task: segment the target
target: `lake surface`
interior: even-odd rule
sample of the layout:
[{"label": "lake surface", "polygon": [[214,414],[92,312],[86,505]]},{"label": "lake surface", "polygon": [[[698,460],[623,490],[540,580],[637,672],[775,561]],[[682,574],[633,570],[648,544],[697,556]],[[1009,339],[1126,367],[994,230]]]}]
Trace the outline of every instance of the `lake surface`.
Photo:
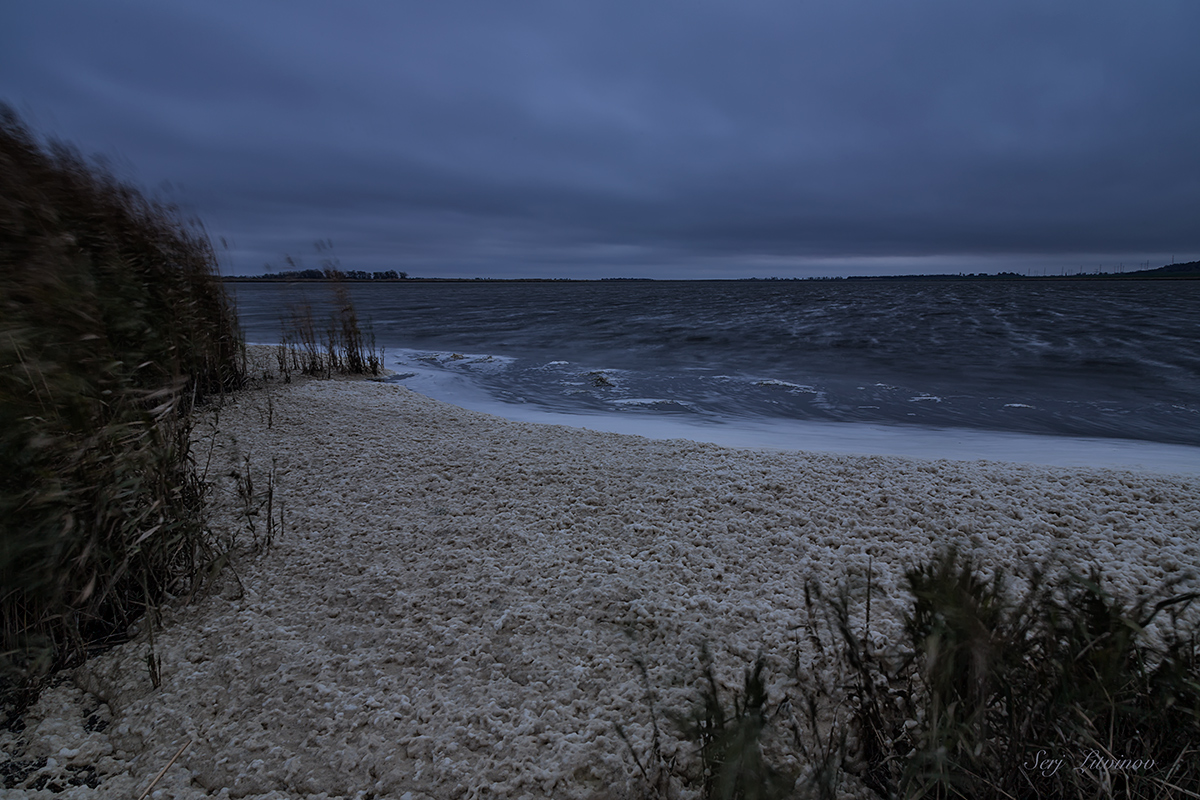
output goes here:
[{"label": "lake surface", "polygon": [[[756,443],[777,443],[775,435],[800,430],[857,443],[850,451],[888,451],[885,440],[935,436],[1055,437],[1059,440],[1102,440],[1114,448],[1137,442],[1200,448],[1200,281],[1061,282],[1019,281],[866,281],[564,282],[542,283],[469,282],[348,284],[356,309],[405,383],[437,398],[519,419],[570,417],[608,421],[614,430],[759,431]],[[319,321],[329,316],[331,291],[323,284],[231,284],[248,341],[278,342],[283,318],[291,306],[310,304]]]}]

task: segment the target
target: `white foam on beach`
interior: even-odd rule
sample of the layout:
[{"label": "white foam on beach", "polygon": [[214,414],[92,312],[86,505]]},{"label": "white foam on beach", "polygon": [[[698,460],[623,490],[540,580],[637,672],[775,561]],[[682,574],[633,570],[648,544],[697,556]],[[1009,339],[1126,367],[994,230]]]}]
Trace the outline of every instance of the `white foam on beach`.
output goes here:
[{"label": "white foam on beach", "polygon": [[[667,441],[507,420],[439,402],[392,384],[299,380],[233,396],[217,416],[195,430],[212,454],[211,523],[220,534],[245,533],[245,517],[231,473],[251,463],[259,487],[274,467],[277,503],[287,508],[287,527],[266,554],[240,558],[221,591],[189,606],[170,608],[152,646],[161,663],[161,686],[150,681],[146,634],[92,659],[47,692],[26,717],[24,731],[0,730],[2,750],[42,764],[35,772],[65,782],[64,768],[94,767],[100,785],[26,791],[35,800],[137,797],[168,764],[156,791],[178,800],[225,796],[262,800],[367,796],[431,800],[449,797],[605,798],[637,795],[640,778],[616,726],[644,753],[653,737],[640,662],[663,710],[687,708],[706,642],[722,685],[740,685],[743,669],[761,652],[775,682],[804,645],[805,583],[848,586],[855,620],[862,620],[867,570],[875,588],[870,635],[880,642],[897,640],[903,568],[952,542],[969,549],[991,567],[1013,568],[1057,553],[1069,564],[1098,564],[1117,593],[1130,594],[1188,574],[1200,560],[1200,480],[1147,473],[727,448],[681,439]],[[686,757],[692,750],[663,728],[664,754]],[[661,438],[662,417],[629,413]],[[856,797],[870,795],[850,777],[845,787]],[[93,711],[107,727],[86,724]]]},{"label": "white foam on beach", "polygon": [[[1055,466],[1130,469],[1169,474],[1200,475],[1200,447],[1120,439],[1054,436],[957,428],[798,420],[702,419],[640,413],[585,414],[553,411],[530,404],[514,404],[500,401],[463,376],[451,375],[442,370],[430,370],[402,381],[403,385],[434,399],[516,421],[564,425],[598,431],[638,435],[654,439],[684,439],[735,447],[970,461],[987,460]],[[645,405],[644,401],[634,400],[626,405]],[[918,397],[913,400],[940,400],[935,397]],[[413,369],[398,365],[394,369],[408,371]]]}]

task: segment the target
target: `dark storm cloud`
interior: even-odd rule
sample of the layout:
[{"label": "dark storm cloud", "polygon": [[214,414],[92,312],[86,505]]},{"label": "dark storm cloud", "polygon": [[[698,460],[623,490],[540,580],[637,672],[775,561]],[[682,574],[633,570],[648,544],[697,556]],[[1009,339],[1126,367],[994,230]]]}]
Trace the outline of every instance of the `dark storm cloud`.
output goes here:
[{"label": "dark storm cloud", "polygon": [[1200,27],[1200,7],[1188,1],[1151,3],[744,2],[592,2],[290,3],[40,3],[5,12],[0,42],[0,95],[44,130],[129,160],[145,185],[170,179],[215,234],[231,240],[230,271],[251,273],[318,238],[333,238],[344,266],[451,275],[640,274],[678,275],[803,274],[969,264],[1047,264],[1200,256],[1200,58],[1190,39]]}]

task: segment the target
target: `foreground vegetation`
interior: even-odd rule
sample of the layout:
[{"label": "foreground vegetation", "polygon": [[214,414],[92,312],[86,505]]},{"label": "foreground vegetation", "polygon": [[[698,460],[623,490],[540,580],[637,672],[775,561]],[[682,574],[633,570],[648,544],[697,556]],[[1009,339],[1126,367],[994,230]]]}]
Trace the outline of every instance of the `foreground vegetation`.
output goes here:
[{"label": "foreground vegetation", "polygon": [[182,220],[173,208],[149,200],[63,144],[42,145],[8,108],[0,110],[0,384],[0,698],[10,710],[28,700],[46,674],[122,637],[132,621],[165,596],[192,591],[220,556],[202,523],[202,489],[190,452],[191,410],[208,399],[240,387],[244,380],[243,348],[234,314],[217,277],[214,251],[199,228]]},{"label": "foreground vegetation", "polygon": [[[220,538],[205,524],[206,477],[198,472],[192,450],[194,410],[247,384],[246,354],[234,311],[219,279],[214,251],[199,225],[182,220],[175,208],[152,201],[62,143],[41,143],[10,109],[0,106],[0,724],[34,699],[47,676],[125,638],[131,624],[166,598],[194,594],[225,565],[233,545],[228,532]],[[281,375],[380,374],[383,356],[361,330],[346,288],[339,280],[333,290],[334,312],[327,324],[317,325],[309,307],[293,309],[276,355]],[[253,546],[273,537],[270,482],[265,494],[254,491],[249,471],[237,479]],[[263,494],[268,530],[255,530]]]},{"label": "foreground vegetation", "polygon": [[[794,797],[834,798],[853,785],[879,798],[1167,798],[1200,796],[1200,640],[1193,605],[1198,593],[1175,593],[1169,585],[1156,595],[1129,602],[1108,594],[1099,571],[1086,576],[1040,569],[1022,577],[1020,593],[999,572],[988,579],[973,561],[950,550],[908,571],[905,639],[887,648],[874,647],[865,633],[869,618],[856,623],[846,593],[827,598],[808,590],[807,656],[795,655],[781,696],[770,696],[764,659],[747,667],[740,686],[723,688],[706,653],[698,672],[693,709],[659,715],[648,702],[654,738],[640,746],[626,738],[648,798],[691,797],[749,800]],[[693,745],[690,759],[667,759],[658,733],[665,723]]]}]

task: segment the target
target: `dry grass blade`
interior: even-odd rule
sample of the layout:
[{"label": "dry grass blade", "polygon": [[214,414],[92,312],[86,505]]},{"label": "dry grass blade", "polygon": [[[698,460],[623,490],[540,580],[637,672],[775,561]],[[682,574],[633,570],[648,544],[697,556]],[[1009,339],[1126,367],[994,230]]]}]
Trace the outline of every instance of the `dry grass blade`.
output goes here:
[{"label": "dry grass blade", "polygon": [[150,794],[154,788],[170,768],[194,742],[194,739],[188,739],[179,749],[170,760],[153,779],[143,792],[139,795],[138,800],[145,800]]}]

